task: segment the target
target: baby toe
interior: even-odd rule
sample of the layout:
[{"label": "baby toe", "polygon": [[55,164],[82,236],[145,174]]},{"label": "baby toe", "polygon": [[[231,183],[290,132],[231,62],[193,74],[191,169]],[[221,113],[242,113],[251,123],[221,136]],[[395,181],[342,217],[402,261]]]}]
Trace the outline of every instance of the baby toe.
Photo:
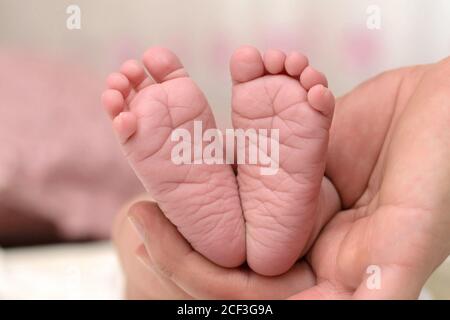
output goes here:
[{"label": "baby toe", "polygon": [[273,49],[269,49],[271,50],[266,51],[263,58],[264,62],[265,68],[269,73],[274,74],[275,74],[283,72],[286,56],[282,51]]},{"label": "baby toe", "polygon": [[150,78],[146,75],[144,68],[138,61],[134,60],[129,60],[124,63],[123,63],[121,68],[120,70],[122,74],[126,76],[133,87],[133,88],[138,89],[145,80]]},{"label": "baby toe", "polygon": [[123,96],[125,98],[127,97],[131,90],[131,85],[127,77],[121,73],[113,73],[108,76],[108,77],[106,81],[108,89],[113,89],[119,91]]},{"label": "baby toe", "polygon": [[291,76],[295,77],[299,77],[300,75],[303,71],[308,65],[308,61],[307,57],[302,54],[298,52],[295,51],[290,53],[287,57],[285,61],[285,68],[287,73]]},{"label": "baby toe", "polygon": [[131,112],[122,112],[116,116],[113,121],[113,126],[118,138],[121,143],[125,143],[136,131],[137,127],[137,120],[135,115]]},{"label": "baby toe", "polygon": [[324,74],[316,70],[310,66],[307,66],[303,71],[300,76],[300,82],[305,89],[308,90],[312,88],[314,86],[320,84],[326,87],[328,86],[328,82]]},{"label": "baby toe", "polygon": [[119,114],[119,113],[123,111],[124,107],[124,98],[121,92],[117,90],[113,89],[108,89],[103,93],[101,98],[104,108],[112,120],[113,119]]},{"label": "baby toe", "polygon": [[145,66],[154,80],[158,82],[162,82],[177,78],[184,77],[188,76],[188,75],[178,57],[171,51],[165,48],[161,47],[153,47],[145,52],[142,59]]},{"label": "baby toe", "polygon": [[230,70],[233,82],[237,83],[250,81],[264,75],[265,67],[260,52],[256,48],[249,46],[245,46],[236,50],[232,56],[230,63]]},{"label": "baby toe", "polygon": [[335,99],[331,91],[327,88],[320,84],[314,86],[309,90],[308,95],[308,100],[311,106],[315,109],[327,116],[332,115],[334,108],[335,103]]}]

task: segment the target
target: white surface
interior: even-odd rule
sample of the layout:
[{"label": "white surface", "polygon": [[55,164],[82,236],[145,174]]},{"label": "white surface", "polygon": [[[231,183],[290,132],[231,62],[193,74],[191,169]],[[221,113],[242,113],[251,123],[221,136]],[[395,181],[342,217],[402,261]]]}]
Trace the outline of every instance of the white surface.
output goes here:
[{"label": "white surface", "polygon": [[119,265],[113,249],[109,242],[72,245],[62,245],[0,251],[0,299],[120,299],[122,295],[122,277]]},{"label": "white surface", "polygon": [[[123,290],[123,278],[114,249],[110,243],[106,242],[71,245],[61,245],[10,250],[0,250],[0,299],[121,299]],[[433,299],[432,288],[425,288],[419,298],[423,300]],[[450,257],[439,269],[444,270],[450,270]]]}]

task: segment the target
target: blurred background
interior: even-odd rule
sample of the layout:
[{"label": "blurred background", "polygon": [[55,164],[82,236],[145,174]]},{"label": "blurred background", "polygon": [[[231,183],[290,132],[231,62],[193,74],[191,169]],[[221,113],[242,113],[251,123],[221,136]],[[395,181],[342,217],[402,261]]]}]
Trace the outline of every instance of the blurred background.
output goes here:
[{"label": "blurred background", "polygon": [[[432,63],[450,54],[450,0],[340,0],[193,0],[187,1],[165,0],[136,0],[130,1],[108,0],[0,0],[0,246],[9,248],[0,253],[0,297],[120,298],[120,276],[113,251],[108,242],[96,244],[91,241],[107,240],[113,216],[126,201],[143,190],[121,155],[99,103],[99,98],[106,74],[119,67],[125,59],[139,57],[148,46],[165,45],[177,53],[209,99],[220,127],[230,126],[230,81],[228,71],[228,60],[234,49],[243,44],[251,44],[263,50],[273,47],[288,51],[299,50],[308,55],[312,63],[327,75],[331,88],[338,97],[362,81],[385,70],[406,65]],[[450,268],[447,263],[431,278],[425,298],[450,298]],[[79,6],[81,15],[81,29],[67,29],[67,8],[71,5]],[[73,289],[50,283],[61,283],[63,278]],[[373,15],[379,14],[379,25],[374,25]],[[38,245],[67,243],[61,247]]]}]

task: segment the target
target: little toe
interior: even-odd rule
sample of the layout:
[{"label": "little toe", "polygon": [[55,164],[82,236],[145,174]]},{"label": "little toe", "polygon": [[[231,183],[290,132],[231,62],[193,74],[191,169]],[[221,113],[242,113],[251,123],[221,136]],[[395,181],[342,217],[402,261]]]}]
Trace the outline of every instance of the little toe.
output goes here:
[{"label": "little toe", "polygon": [[315,109],[327,116],[329,116],[333,114],[335,103],[335,99],[331,91],[327,88],[320,84],[319,84],[312,87],[308,92],[307,97],[310,105]]},{"label": "little toe", "polygon": [[124,110],[124,98],[121,92],[117,90],[113,89],[109,89],[104,91],[101,98],[104,108],[110,117],[113,119],[121,112]]},{"label": "little toe", "polygon": [[230,63],[230,69],[232,78],[234,83],[237,83],[250,81],[264,75],[265,70],[263,60],[260,53],[256,48],[249,46],[245,46],[236,50],[232,56]]},{"label": "little toe", "polygon": [[143,62],[148,71],[155,81],[162,82],[174,79],[183,77],[187,77],[188,75],[180,61],[176,55],[168,49],[160,47],[153,47],[146,51],[143,56]]},{"label": "little toe", "polygon": [[314,86],[320,84],[327,88],[328,84],[328,83],[326,78],[324,74],[316,70],[310,66],[307,66],[303,71],[300,76],[300,82],[305,89],[308,90],[312,88]]},{"label": "little toe", "polygon": [[295,77],[299,77],[303,71],[308,65],[309,63],[307,57],[302,54],[298,52],[295,51],[290,53],[287,57],[285,61],[285,68],[287,73],[291,76]]},{"label": "little toe", "polygon": [[146,75],[144,68],[138,61],[134,60],[128,60],[122,65],[121,69],[121,73],[125,75],[135,90],[139,90],[155,82],[152,79]]},{"label": "little toe", "polygon": [[116,116],[113,121],[113,126],[116,133],[120,142],[124,143],[136,132],[137,126],[137,120],[135,115],[131,112],[122,112]]},{"label": "little toe", "polygon": [[282,51],[273,49],[269,49],[271,50],[266,51],[263,58],[264,62],[265,68],[269,73],[273,74],[277,74],[283,72],[286,56]]},{"label": "little toe", "polygon": [[131,85],[128,79],[124,74],[120,73],[113,73],[108,76],[106,82],[109,89],[114,89],[120,92],[125,99],[129,94],[131,90]]}]

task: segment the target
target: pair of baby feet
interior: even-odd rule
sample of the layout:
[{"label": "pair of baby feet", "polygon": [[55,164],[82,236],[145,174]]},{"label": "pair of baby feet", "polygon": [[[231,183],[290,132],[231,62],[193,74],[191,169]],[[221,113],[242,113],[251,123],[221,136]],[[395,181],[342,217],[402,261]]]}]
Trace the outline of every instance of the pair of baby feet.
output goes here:
[{"label": "pair of baby feet", "polygon": [[131,165],[147,190],[165,214],[197,251],[221,266],[236,267],[246,261],[253,270],[264,275],[276,275],[285,272],[297,261],[304,249],[316,221],[321,185],[324,175],[328,138],[334,107],[334,98],[327,86],[327,80],[322,74],[309,66],[307,58],[298,52],[287,54],[277,50],[269,50],[262,56],[256,48],[246,46],[239,49],[232,56],[230,66],[233,84],[232,103],[232,118],[234,129],[279,129],[279,169],[275,175],[261,175],[259,164],[238,164],[236,174],[230,164],[189,164],[175,165],[170,156],[176,143],[170,138],[174,129],[183,128],[193,133],[195,121],[201,121],[204,130],[216,127],[213,114],[204,95],[191,78],[175,54],[166,49],[157,47],[149,49],[143,56],[142,63],[134,60],[125,62],[119,72],[111,74],[107,80],[108,89],[102,94],[102,102],[112,121],[115,132]]}]

